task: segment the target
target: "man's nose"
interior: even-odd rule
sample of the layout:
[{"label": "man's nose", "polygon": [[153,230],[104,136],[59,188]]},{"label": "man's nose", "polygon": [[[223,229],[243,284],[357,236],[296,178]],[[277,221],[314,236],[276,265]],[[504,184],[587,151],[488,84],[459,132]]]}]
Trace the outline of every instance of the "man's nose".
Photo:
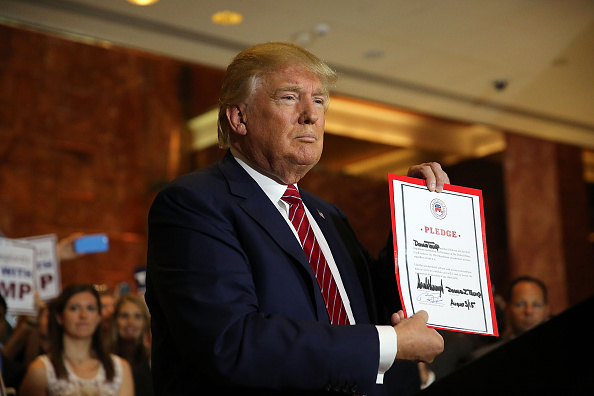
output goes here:
[{"label": "man's nose", "polygon": [[319,118],[318,112],[316,111],[315,104],[311,101],[303,101],[302,104],[299,121],[302,124],[312,124],[316,123]]},{"label": "man's nose", "polygon": [[534,312],[534,308],[531,304],[527,304],[524,311],[526,315],[532,315]]}]

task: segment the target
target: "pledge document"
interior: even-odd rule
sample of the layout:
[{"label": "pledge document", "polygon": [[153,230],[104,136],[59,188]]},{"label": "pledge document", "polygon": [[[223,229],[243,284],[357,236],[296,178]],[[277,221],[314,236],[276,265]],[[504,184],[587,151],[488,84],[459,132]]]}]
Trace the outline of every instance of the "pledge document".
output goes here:
[{"label": "pledge document", "polygon": [[428,325],[433,328],[496,336],[498,332],[491,289],[486,248],[482,195],[480,190],[450,185],[446,185],[442,193],[431,192],[427,189],[423,180],[389,174],[396,275],[405,316],[408,317],[423,309],[429,313]]}]

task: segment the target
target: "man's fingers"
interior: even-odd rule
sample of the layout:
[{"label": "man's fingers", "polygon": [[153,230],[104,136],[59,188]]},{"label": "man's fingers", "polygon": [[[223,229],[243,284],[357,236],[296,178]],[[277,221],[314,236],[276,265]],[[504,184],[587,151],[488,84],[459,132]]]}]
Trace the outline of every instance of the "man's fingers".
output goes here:
[{"label": "man's fingers", "polygon": [[428,363],[432,362],[435,357],[443,351],[444,345],[443,337],[438,332],[431,328],[427,327],[428,313],[422,310],[412,316],[399,322],[394,328],[397,334],[398,349],[396,358],[400,359],[413,361],[417,362],[420,361]]},{"label": "man's fingers", "polygon": [[394,326],[404,320],[404,312],[401,310],[391,316],[391,320],[392,326]]},{"label": "man's fingers", "polygon": [[449,178],[446,173],[442,169],[440,164],[436,162],[432,162],[413,166],[408,170],[407,176],[412,177],[424,179],[429,190],[439,192],[443,191],[443,186],[450,183]]},{"label": "man's fingers", "polygon": [[444,184],[448,184],[450,183],[449,178],[445,172],[442,168],[440,164],[436,162],[433,162],[429,164],[432,170],[434,175],[435,175],[436,183],[435,191],[439,192],[443,191]]},{"label": "man's fingers", "polygon": [[[405,319],[404,312],[401,310],[396,313],[392,314],[391,320],[392,324],[392,326],[394,326],[401,322]],[[414,320],[419,320],[426,324],[428,320],[428,315],[427,311],[423,310],[419,310],[416,314],[409,318],[410,319],[417,318]]]},{"label": "man's fingers", "polygon": [[423,310],[419,310],[414,316],[416,316],[422,319],[424,323],[427,323],[428,319],[428,315],[427,311]]},{"label": "man's fingers", "polygon": [[393,313],[391,317],[391,322],[392,326],[394,326],[398,324],[401,320],[400,316],[396,313]]}]

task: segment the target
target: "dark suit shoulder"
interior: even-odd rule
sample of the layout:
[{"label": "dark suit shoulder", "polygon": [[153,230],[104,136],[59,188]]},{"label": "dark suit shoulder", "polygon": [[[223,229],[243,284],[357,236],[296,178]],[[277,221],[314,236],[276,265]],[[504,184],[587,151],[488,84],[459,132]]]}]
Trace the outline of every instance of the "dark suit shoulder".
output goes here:
[{"label": "dark suit shoulder", "polygon": [[242,197],[249,197],[257,186],[256,183],[233,157],[228,151],[222,160],[206,167],[181,176],[173,180],[164,187],[162,191],[174,189],[189,189],[196,193],[203,193],[208,195],[229,194],[236,195]]},{"label": "dark suit shoulder", "polygon": [[172,188],[181,187],[193,189],[210,189],[220,184],[226,184],[225,178],[219,168],[217,162],[208,166],[180,176],[169,182],[163,189],[164,190]]}]

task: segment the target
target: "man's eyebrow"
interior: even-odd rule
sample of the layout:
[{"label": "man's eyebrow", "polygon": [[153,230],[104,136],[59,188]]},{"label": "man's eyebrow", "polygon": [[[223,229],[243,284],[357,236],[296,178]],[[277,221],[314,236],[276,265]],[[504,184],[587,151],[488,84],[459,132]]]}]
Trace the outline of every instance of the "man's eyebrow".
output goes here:
[{"label": "man's eyebrow", "polygon": [[291,85],[293,86],[287,86],[281,87],[275,90],[275,93],[278,93],[287,91],[296,92],[301,91],[303,90],[303,86],[295,85]]},{"label": "man's eyebrow", "polygon": [[319,90],[318,90],[313,93],[314,96],[329,96],[329,93],[327,89],[323,88]]},{"label": "man's eyebrow", "polygon": [[[294,85],[290,86],[287,86],[276,89],[274,93],[277,94],[281,92],[296,92],[303,91],[304,87],[299,85]],[[327,90],[323,88],[322,88],[312,93],[314,94],[311,95],[316,96],[328,96],[329,94]]]}]

